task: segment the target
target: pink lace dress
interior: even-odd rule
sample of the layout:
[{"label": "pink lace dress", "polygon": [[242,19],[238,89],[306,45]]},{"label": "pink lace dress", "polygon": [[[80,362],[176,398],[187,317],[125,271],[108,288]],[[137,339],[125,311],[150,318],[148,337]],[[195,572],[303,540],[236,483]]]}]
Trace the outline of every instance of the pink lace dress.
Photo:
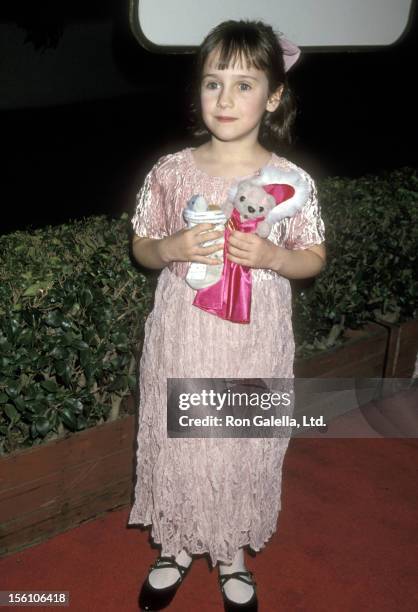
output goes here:
[{"label": "pink lace dress", "polygon": [[[137,438],[135,500],[129,516],[129,524],[152,525],[151,535],[155,543],[161,544],[161,555],[176,555],[184,548],[190,555],[208,553],[213,567],[218,562],[230,563],[240,547],[248,545],[255,551],[259,551],[275,531],[281,504],[282,465],[290,438],[167,438],[166,378],[260,378],[293,378],[294,342],[291,315],[291,288],[288,280],[271,270],[252,269],[252,300],[250,325],[231,323],[192,305],[195,292],[185,283],[188,262],[174,262],[160,272],[153,309],[146,320],[144,345],[140,365],[140,391],[139,422]],[[192,149],[188,148],[160,158],[147,176],[137,198],[137,206],[132,221],[136,235],[159,239],[186,227],[181,212],[193,194],[200,193],[211,203],[222,203],[235,179],[209,176],[195,165]],[[324,229],[314,183],[308,174],[284,158],[272,154],[269,164],[301,171],[310,183],[311,193],[308,204],[292,218],[276,223],[268,239],[289,249],[301,249],[324,241]]]}]

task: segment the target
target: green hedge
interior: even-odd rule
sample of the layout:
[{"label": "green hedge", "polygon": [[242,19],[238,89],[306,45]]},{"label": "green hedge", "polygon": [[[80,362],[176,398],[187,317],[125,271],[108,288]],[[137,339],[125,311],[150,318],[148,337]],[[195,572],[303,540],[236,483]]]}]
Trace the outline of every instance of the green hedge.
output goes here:
[{"label": "green hedge", "polygon": [[99,216],[30,232],[17,232],[0,237],[0,253],[2,261],[0,278],[0,453],[10,452],[16,448],[31,446],[69,431],[81,430],[118,415],[121,399],[135,389],[138,348],[144,321],[152,302],[152,282],[134,267],[129,255],[128,217],[125,213],[119,221]]},{"label": "green hedge", "polygon": [[[0,440],[0,454],[42,443],[71,431],[81,430],[119,416],[121,399],[136,388],[136,373],[144,321],[151,308],[156,274],[144,274],[130,258],[130,221],[126,213],[118,220],[97,216],[58,226],[0,236]],[[306,356],[342,342],[344,329],[360,327],[369,320],[403,321],[417,316],[418,293],[417,266],[418,236],[418,178],[415,170],[405,168],[377,176],[367,176],[356,179],[333,177],[317,183],[325,223],[328,265],[309,289],[294,292],[293,306],[297,356]]]},{"label": "green hedge", "polygon": [[418,177],[415,169],[404,168],[385,172],[378,176],[369,175],[355,179],[336,177],[325,179],[318,184],[318,193],[326,229],[327,265],[311,289],[294,294],[294,322],[297,356],[305,356],[342,342],[344,328],[357,329],[369,321],[401,322],[418,316]]}]

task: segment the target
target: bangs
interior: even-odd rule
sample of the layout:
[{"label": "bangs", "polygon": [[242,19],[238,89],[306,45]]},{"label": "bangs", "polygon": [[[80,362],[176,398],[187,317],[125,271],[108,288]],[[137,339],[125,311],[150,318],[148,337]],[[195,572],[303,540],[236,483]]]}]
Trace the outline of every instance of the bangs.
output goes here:
[{"label": "bangs", "polygon": [[247,40],[243,37],[239,39],[232,36],[229,40],[223,41],[212,50],[215,52],[215,62],[217,70],[224,70],[229,67],[234,68],[240,65],[248,69],[252,67],[261,70],[266,70],[268,63],[266,54],[262,48],[254,41]]}]

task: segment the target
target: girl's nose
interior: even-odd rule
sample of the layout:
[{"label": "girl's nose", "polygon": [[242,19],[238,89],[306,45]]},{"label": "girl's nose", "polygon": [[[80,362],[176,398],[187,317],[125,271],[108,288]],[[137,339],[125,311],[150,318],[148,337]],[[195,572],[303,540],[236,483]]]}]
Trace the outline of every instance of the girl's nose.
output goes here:
[{"label": "girl's nose", "polygon": [[228,88],[222,88],[218,97],[217,105],[222,108],[224,108],[232,106],[233,102],[232,97],[230,93]]}]

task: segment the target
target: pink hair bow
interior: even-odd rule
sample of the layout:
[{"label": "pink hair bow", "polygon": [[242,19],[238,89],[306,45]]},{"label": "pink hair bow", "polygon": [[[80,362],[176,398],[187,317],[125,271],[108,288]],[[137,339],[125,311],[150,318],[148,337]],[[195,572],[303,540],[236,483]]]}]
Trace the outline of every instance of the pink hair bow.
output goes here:
[{"label": "pink hair bow", "polygon": [[292,66],[296,63],[299,58],[301,51],[299,47],[283,36],[279,36],[279,43],[281,47],[283,54],[284,65],[285,67],[285,72],[289,71]]}]

